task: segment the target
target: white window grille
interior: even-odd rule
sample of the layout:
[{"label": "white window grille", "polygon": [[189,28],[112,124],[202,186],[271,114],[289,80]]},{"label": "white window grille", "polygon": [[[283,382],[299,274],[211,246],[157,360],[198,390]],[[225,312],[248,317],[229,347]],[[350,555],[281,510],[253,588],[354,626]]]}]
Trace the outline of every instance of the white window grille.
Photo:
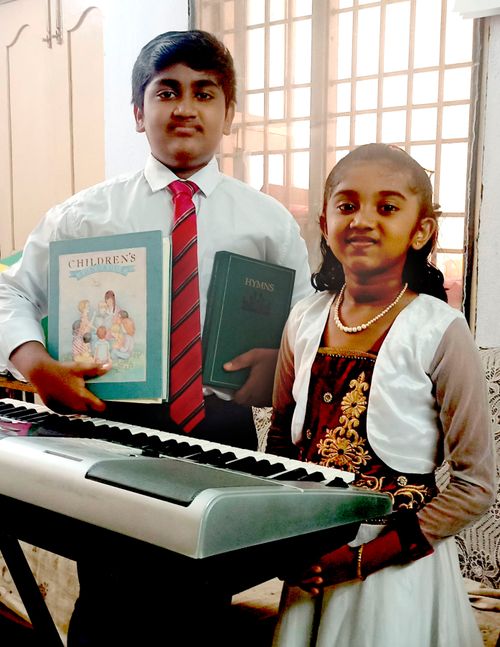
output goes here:
[{"label": "white window grille", "polygon": [[313,269],[317,263],[317,218],[321,208],[324,179],[336,161],[357,145],[376,141],[395,144],[405,149],[430,171],[435,197],[443,212],[435,262],[445,274],[450,303],[461,308],[463,300],[469,137],[474,44],[473,22],[453,11],[454,0],[196,0],[194,16],[195,26],[217,34],[233,53],[238,74],[238,106],[232,137],[224,139],[220,154],[221,169],[278,198],[296,216],[308,245]]}]

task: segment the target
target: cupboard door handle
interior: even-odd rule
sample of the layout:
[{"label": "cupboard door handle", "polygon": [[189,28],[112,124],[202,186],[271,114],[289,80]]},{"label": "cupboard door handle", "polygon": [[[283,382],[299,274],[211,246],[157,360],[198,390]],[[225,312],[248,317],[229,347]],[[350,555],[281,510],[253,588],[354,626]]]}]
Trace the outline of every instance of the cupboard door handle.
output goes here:
[{"label": "cupboard door handle", "polygon": [[55,39],[58,44],[63,44],[62,15],[61,0],[55,0],[55,8],[56,12],[55,25],[55,33],[52,33],[52,0],[46,0],[47,12],[47,23],[46,36],[41,41],[46,42],[48,47],[52,49],[52,40]]},{"label": "cupboard door handle", "polygon": [[62,15],[61,0],[56,0],[56,28],[54,36],[58,44],[62,44],[63,42],[62,19]]},{"label": "cupboard door handle", "polygon": [[46,37],[41,39],[44,42],[46,42],[48,47],[52,49],[52,29],[51,4],[51,0],[46,0],[47,12],[47,20]]}]

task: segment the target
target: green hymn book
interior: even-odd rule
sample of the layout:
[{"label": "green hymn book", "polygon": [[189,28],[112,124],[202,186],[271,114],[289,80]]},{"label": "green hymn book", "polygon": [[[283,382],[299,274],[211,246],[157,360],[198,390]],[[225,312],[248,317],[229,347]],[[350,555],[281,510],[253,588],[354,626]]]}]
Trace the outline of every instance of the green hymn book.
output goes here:
[{"label": "green hymn book", "polygon": [[225,371],[222,364],[253,348],[279,348],[283,328],[289,314],[296,270],[226,251],[220,251],[215,254],[212,275],[207,298],[207,308],[202,338],[203,352],[203,384],[236,390],[242,386],[248,377],[249,369],[231,372]]}]

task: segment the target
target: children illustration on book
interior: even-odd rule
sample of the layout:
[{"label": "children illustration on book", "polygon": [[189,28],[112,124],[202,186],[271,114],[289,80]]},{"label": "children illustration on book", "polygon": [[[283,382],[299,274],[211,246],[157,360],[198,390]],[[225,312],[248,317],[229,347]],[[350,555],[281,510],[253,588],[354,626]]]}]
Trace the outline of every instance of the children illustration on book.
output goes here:
[{"label": "children illustration on book", "polygon": [[75,361],[83,362],[92,360],[91,349],[91,335],[89,332],[82,334],[81,329],[81,320],[79,319],[73,322],[72,329],[72,356]]},{"label": "children illustration on book", "polygon": [[91,316],[90,303],[88,299],[81,299],[78,305],[78,309],[80,313],[80,333],[82,336],[86,333],[90,333],[94,330],[93,321],[94,316]]},{"label": "children illustration on book", "polygon": [[108,317],[111,321],[111,324],[114,324],[118,322],[118,320],[120,309],[116,301],[116,297],[114,291],[108,290],[105,294],[105,301],[107,308],[107,313]]},{"label": "children illustration on book", "polygon": [[110,365],[112,368],[101,381],[120,381],[137,379],[138,371],[142,373],[144,369],[144,359],[145,351],[143,343],[136,344],[136,325],[128,310],[122,309],[118,306],[115,290],[106,290],[103,300],[97,301],[94,305],[91,298],[80,299],[77,304],[77,309],[81,317],[73,322],[72,327],[71,359],[78,362],[96,362]]},{"label": "children illustration on book", "polygon": [[96,331],[100,326],[104,326],[106,330],[110,327],[112,317],[108,313],[107,305],[105,301],[100,301],[97,306],[97,311],[94,318],[94,324],[96,327]]},{"label": "children illustration on book", "polygon": [[111,363],[111,354],[110,343],[107,339],[107,329],[105,325],[101,325],[96,329],[96,334],[97,338],[94,345],[94,361],[103,364],[107,363]]},{"label": "children illustration on book", "polygon": [[119,323],[113,325],[112,328],[118,331],[112,353],[113,357],[120,359],[129,359],[132,353],[134,346],[135,325],[133,320],[129,317],[128,312],[124,310],[120,310],[118,314],[118,319]]}]

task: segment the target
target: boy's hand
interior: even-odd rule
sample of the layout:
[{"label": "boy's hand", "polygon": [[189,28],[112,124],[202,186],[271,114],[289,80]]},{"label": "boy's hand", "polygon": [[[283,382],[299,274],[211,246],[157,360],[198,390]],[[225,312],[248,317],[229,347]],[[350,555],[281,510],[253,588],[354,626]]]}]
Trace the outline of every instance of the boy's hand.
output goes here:
[{"label": "boy's hand", "polygon": [[104,411],[106,405],[86,388],[84,379],[105,374],[109,370],[109,366],[92,363],[81,364],[76,362],[62,363],[55,360],[48,354],[44,346],[38,342],[32,341],[21,345],[12,353],[10,359],[15,366],[36,389],[39,396],[47,407],[60,413],[96,411],[100,412]]},{"label": "boy's hand", "polygon": [[257,348],[246,352],[238,356],[229,362],[225,363],[223,368],[228,371],[234,371],[246,368],[250,368],[250,373],[248,378],[244,385],[234,394],[234,401],[239,404],[260,407],[271,406],[272,402],[272,397],[274,377],[278,355],[278,349]]}]

